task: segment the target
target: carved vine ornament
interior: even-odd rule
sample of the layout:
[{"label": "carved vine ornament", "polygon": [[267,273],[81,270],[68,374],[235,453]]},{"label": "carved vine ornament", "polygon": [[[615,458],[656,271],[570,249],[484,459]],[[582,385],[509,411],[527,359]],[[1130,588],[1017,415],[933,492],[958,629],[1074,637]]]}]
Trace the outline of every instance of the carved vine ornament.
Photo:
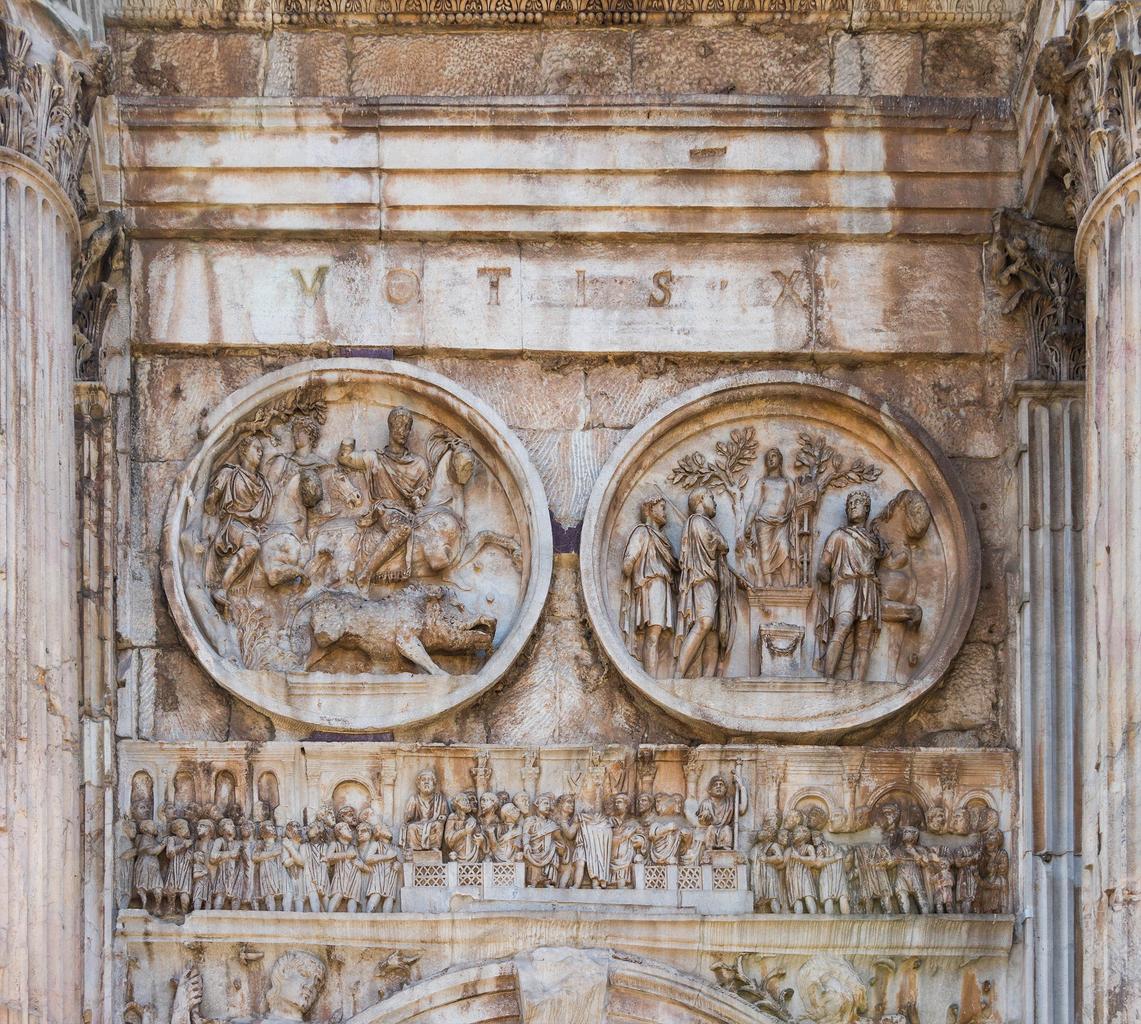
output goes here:
[{"label": "carved vine ornament", "polygon": [[1141,4],[1137,0],[1097,1],[1086,4],[1068,35],[1052,39],[1043,48],[1036,64],[1034,82],[1039,93],[1050,98],[1057,119],[1054,131],[1060,159],[1065,168],[1068,209],[1078,224],[1094,199],[1119,171],[1141,158]]},{"label": "carved vine ornament", "polygon": [[111,56],[107,46],[96,47],[87,60],[75,60],[60,51],[52,64],[30,60],[33,39],[25,30],[0,18],[0,145],[16,151],[36,162],[54,177],[77,210],[82,213],[84,205],[79,185],[90,143],[89,126],[97,98],[106,94],[109,83]]}]

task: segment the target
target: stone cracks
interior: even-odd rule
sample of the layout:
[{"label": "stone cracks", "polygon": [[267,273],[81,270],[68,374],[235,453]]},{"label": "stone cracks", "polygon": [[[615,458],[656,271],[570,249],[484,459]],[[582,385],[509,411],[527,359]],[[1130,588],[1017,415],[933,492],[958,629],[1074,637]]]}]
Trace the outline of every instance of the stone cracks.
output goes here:
[{"label": "stone cracks", "polygon": [[1066,171],[1067,205],[1077,224],[1092,202],[1113,177],[1141,156],[1141,5],[1134,0],[1100,1],[1089,4],[1068,35],[1052,39],[1043,49],[1035,70],[1035,84],[1039,94],[1050,97],[1057,120],[1055,131],[1061,161]]},{"label": "stone cracks", "polygon": [[29,60],[33,40],[26,31],[0,18],[0,145],[14,150],[38,163],[57,180],[77,210],[82,211],[83,205],[79,184],[90,142],[89,125],[97,97],[106,93],[110,67],[110,50],[105,47],[95,48],[88,60],[77,60],[59,52],[52,63]]}]

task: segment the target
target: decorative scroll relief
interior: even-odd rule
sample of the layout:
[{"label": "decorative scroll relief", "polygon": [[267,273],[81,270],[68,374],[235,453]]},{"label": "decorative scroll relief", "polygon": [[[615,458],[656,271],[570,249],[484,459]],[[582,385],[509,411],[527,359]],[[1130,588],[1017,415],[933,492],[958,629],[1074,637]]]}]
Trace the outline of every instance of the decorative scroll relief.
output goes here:
[{"label": "decorative scroll relief", "polygon": [[738,377],[689,391],[634,429],[598,477],[584,521],[583,584],[589,615],[604,649],[626,678],[647,696],[679,715],[740,733],[824,734],[876,721],[906,705],[936,683],[960,645],[975,606],[979,583],[978,541],[972,511],[949,466],[920,431],[859,392],[809,375],[772,373]]},{"label": "decorative scroll relief", "polygon": [[473,698],[493,683],[514,660],[538,618],[549,584],[552,550],[544,493],[523,449],[495,414],[459,387],[433,374],[394,361],[336,360],[302,363],[263,378],[230,399],[205,425],[207,438],[174,485],[165,530],[164,584],[175,619],[193,653],[221,685],[274,716],[348,730],[392,727],[431,717]]}]

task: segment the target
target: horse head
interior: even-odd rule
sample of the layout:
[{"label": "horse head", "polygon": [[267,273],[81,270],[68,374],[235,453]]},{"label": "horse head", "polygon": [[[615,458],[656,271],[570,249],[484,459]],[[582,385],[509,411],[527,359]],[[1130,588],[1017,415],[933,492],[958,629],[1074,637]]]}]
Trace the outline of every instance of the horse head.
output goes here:
[{"label": "horse head", "polygon": [[457,506],[457,513],[462,510],[462,492],[474,473],[476,466],[476,456],[469,443],[451,431],[442,428],[434,431],[429,440],[429,458],[434,468],[433,479],[427,505],[448,505]]}]

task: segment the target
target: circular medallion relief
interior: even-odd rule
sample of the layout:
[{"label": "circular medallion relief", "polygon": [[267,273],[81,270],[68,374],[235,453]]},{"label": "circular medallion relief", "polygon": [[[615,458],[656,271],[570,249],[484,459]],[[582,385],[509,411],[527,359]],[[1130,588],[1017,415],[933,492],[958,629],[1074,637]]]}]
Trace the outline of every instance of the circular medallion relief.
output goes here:
[{"label": "circular medallion relief", "polygon": [[883,719],[936,684],[964,638],[979,592],[979,549],[972,509],[948,464],[920,428],[857,389],[799,373],[759,373],[720,381],[687,392],[633,429],[604,467],[591,494],[583,529],[582,577],[588,612],[603,648],[629,682],[668,711],[733,732],[807,737],[831,734]]},{"label": "circular medallion relief", "polygon": [[164,584],[173,615],[189,647],[213,678],[237,696],[275,716],[339,730],[376,730],[425,720],[482,694],[512,664],[538,619],[549,585],[553,550],[545,494],[522,446],[493,411],[470,393],[439,376],[399,362],[343,359],[301,363],[264,377],[226,400],[204,423],[205,439],[174,485],[164,532]]}]

